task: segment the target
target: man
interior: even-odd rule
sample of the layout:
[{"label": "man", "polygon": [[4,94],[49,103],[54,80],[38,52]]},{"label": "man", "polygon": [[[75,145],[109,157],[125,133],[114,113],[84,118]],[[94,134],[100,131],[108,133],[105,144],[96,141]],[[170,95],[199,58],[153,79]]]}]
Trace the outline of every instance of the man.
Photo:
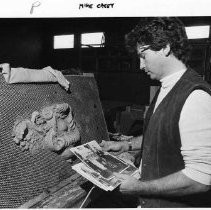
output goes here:
[{"label": "man", "polygon": [[135,195],[139,197],[140,207],[196,207],[211,206],[210,196],[211,172],[211,90],[209,85],[195,72],[187,67],[188,49],[188,41],[184,26],[177,18],[150,18],[145,21],[140,22],[126,37],[127,45],[131,49],[135,47],[140,58],[140,66],[151,78],[161,81],[161,87],[155,96],[146,115],[143,136],[133,138],[129,141],[117,142],[106,142],[104,141],[100,144],[105,151],[110,151],[123,152],[131,150],[142,150],[141,171],[141,179],[138,180],[128,175],[114,174],[123,181],[118,190],[125,195]]}]

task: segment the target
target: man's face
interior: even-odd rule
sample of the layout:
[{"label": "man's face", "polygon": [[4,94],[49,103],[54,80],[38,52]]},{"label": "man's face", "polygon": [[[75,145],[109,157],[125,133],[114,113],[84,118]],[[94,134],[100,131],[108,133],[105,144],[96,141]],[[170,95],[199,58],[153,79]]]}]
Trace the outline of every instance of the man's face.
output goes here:
[{"label": "man's face", "polygon": [[140,59],[140,69],[145,71],[150,77],[152,79],[160,80],[161,79],[166,75],[163,74],[165,74],[164,70],[165,70],[164,66],[166,57],[164,54],[162,49],[159,51],[157,51],[151,50],[149,45],[144,45],[142,46],[138,45],[137,48],[138,55]]}]

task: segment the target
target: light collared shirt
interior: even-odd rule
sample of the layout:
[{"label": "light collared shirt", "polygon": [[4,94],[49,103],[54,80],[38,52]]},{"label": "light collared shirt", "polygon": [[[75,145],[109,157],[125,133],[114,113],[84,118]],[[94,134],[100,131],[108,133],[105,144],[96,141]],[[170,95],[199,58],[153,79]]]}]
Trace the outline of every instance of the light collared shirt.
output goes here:
[{"label": "light collared shirt", "polygon": [[[180,116],[179,122],[179,126],[181,141],[181,152],[185,165],[185,169],[182,170],[183,173],[190,178],[200,183],[207,185],[211,185],[211,96],[206,92],[202,90],[194,90],[188,97],[182,109]],[[155,105],[154,111],[158,106],[163,99],[169,92],[174,86],[178,80],[179,80],[186,70],[184,69],[163,78],[161,81],[162,86]]]}]

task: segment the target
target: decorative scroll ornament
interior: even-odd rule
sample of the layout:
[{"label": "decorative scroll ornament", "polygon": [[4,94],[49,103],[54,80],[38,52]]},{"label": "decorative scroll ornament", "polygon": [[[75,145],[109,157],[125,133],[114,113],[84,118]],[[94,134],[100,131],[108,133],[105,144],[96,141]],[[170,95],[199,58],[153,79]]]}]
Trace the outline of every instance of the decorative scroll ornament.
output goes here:
[{"label": "decorative scroll ornament", "polygon": [[70,159],[69,158],[74,155],[70,152],[69,148],[76,145],[80,142],[80,135],[79,130],[74,119],[73,112],[70,106],[67,103],[55,104],[44,108],[39,111],[34,111],[31,116],[31,119],[19,119],[15,121],[12,133],[13,139],[17,145],[21,148],[22,151],[28,151],[33,154],[42,149],[49,150],[57,153],[66,159]]}]

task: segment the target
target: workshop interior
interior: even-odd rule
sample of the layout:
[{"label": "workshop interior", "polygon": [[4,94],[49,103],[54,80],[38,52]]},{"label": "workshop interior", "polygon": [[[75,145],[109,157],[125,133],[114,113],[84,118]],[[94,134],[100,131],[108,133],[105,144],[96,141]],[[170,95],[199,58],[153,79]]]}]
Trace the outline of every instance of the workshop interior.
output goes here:
[{"label": "workshop interior", "polygon": [[[0,82],[0,146],[0,208],[79,208],[83,202],[85,208],[93,205],[104,192],[98,190],[84,202],[91,188],[92,184],[75,172],[71,166],[79,161],[67,151],[68,146],[75,146],[95,140],[99,143],[103,140],[109,141],[113,134],[129,136],[138,136],[142,134],[145,114],[152,99],[159,87],[159,82],[152,80],[145,72],[141,71],[138,56],[128,52],[125,46],[125,35],[144,17],[127,17],[82,18],[0,18],[0,25],[1,30],[0,37]],[[180,17],[190,33],[191,53],[190,64],[207,82],[211,84],[211,73],[210,68],[211,56],[211,37],[210,33],[211,17],[207,16],[199,16],[189,17]],[[42,71],[56,75],[58,82],[48,79],[43,79]],[[196,34],[191,34],[191,28],[195,28]],[[26,132],[31,135],[25,137]],[[58,131],[55,133],[54,125]],[[203,30],[206,34],[200,34]]]}]

